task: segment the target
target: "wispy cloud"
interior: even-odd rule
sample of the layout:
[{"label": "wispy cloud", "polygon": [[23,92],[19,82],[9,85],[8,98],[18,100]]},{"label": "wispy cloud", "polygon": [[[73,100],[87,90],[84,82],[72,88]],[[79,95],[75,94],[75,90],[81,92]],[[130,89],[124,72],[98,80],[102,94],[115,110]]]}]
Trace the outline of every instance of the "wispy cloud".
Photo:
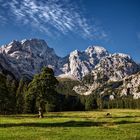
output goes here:
[{"label": "wispy cloud", "polygon": [[2,25],[6,24],[6,18],[4,18],[4,17],[0,15],[0,22]]},{"label": "wispy cloud", "polygon": [[[102,39],[107,37],[107,34],[100,27],[96,25],[89,19],[87,19],[81,9],[80,10],[78,6],[76,3],[69,0],[21,0],[23,1],[17,0],[11,0],[11,2],[5,2],[5,0],[0,0],[1,4],[3,1],[3,7],[5,7],[9,9],[9,15],[13,17],[21,24],[21,23],[30,25],[34,27],[43,32],[45,32],[50,35],[55,33],[64,34],[64,35],[70,32],[82,35],[85,38],[91,38],[89,39],[97,38]],[[1,19],[2,15],[0,15]]]}]

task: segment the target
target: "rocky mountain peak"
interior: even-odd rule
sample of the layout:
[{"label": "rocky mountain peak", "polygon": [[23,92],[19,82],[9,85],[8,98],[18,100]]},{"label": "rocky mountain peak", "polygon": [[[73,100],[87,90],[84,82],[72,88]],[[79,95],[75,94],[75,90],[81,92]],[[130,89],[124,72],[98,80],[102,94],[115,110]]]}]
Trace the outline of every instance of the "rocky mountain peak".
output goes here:
[{"label": "rocky mountain peak", "polygon": [[19,41],[13,40],[12,42],[7,45],[4,45],[1,49],[2,51],[8,54],[10,54],[14,53],[18,51],[22,51],[31,52],[31,50],[33,54],[34,51],[41,52],[45,50],[47,50],[48,46],[46,42],[44,40],[38,39],[31,39],[29,40],[25,39],[21,41]]},{"label": "rocky mountain peak", "polygon": [[19,41],[14,40],[7,45],[3,45],[0,49],[2,52],[9,54],[13,52],[17,51],[21,49],[21,45]]},{"label": "rocky mountain peak", "polygon": [[130,55],[122,53],[115,53],[111,55],[114,57],[119,57],[128,59],[132,59]]},{"label": "rocky mountain peak", "polygon": [[40,72],[41,68],[44,66],[48,66],[54,69],[55,75],[58,76],[71,77],[75,79],[81,80],[83,76],[87,75],[89,73],[95,73],[95,75],[100,72],[105,74],[109,77],[113,79],[115,74],[117,78],[121,78],[125,76],[129,75],[137,71],[139,71],[138,70],[140,66],[133,61],[129,55],[119,53],[113,54],[109,54],[107,50],[105,48],[98,46],[90,46],[84,51],[80,51],[76,50],[72,52],[67,56],[62,58],[56,55],[54,50],[48,46],[46,42],[44,40],[40,39],[25,39],[21,41],[17,41],[15,40],[13,41],[7,45],[5,45],[0,48],[0,61],[1,67],[9,70],[11,69],[13,73],[17,78],[21,78],[21,76],[26,75],[32,76],[36,73]]},{"label": "rocky mountain peak", "polygon": [[90,54],[93,53],[91,54],[96,53],[100,53],[100,54],[108,51],[104,48],[100,46],[89,46],[85,51],[85,52]]},{"label": "rocky mountain peak", "polygon": [[77,50],[74,50],[74,51],[70,53],[70,57],[74,56],[78,56],[81,52]]},{"label": "rocky mountain peak", "polygon": [[46,48],[49,46],[47,44],[44,40],[40,39],[31,39],[29,40],[25,39],[21,41],[21,45],[22,43],[23,47],[25,46],[29,46],[33,48],[40,48],[41,49],[45,47]]},{"label": "rocky mountain peak", "polygon": [[108,53],[103,47],[96,46],[92,46],[88,47],[85,51],[80,51],[76,50],[70,53],[69,57],[68,55],[67,63],[65,60],[65,62],[62,66],[63,68],[61,69],[62,71],[63,76],[65,77],[65,73],[67,75],[71,75],[71,77],[75,78],[73,79],[77,79],[81,80],[83,76],[84,76],[90,72],[92,71],[97,63],[99,63],[100,59],[108,55]]},{"label": "rocky mountain peak", "polygon": [[2,59],[1,64],[4,68],[6,63],[6,67],[10,66],[9,67],[9,69],[14,69],[13,73],[19,73],[16,75],[18,79],[24,75],[33,76],[34,74],[39,72],[43,66],[49,66],[55,69],[58,62],[59,58],[55,53],[53,49],[48,47],[47,43],[43,40],[39,39],[25,39],[21,41],[15,41],[15,40],[8,44],[0,48],[0,53],[3,54],[3,58],[1,57],[0,59]]},{"label": "rocky mountain peak", "polygon": [[104,48],[99,46],[92,46],[88,47],[85,51],[85,52],[88,56],[89,58],[90,56],[90,60],[92,63],[96,63],[97,64],[101,58],[102,58],[109,55],[108,51]]}]

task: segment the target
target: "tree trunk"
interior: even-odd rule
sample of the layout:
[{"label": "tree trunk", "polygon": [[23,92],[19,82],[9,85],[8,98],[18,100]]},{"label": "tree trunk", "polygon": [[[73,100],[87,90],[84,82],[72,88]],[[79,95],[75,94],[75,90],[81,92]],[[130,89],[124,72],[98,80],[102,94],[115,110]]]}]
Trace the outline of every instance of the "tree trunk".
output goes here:
[{"label": "tree trunk", "polygon": [[39,118],[43,118],[44,117],[43,114],[43,110],[40,106],[39,109]]}]

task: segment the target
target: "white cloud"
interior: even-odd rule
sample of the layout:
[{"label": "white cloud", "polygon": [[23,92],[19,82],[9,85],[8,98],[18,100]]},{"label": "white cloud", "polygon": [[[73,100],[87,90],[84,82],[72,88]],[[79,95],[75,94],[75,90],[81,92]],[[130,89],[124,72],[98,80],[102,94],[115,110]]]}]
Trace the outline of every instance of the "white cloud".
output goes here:
[{"label": "white cloud", "polygon": [[[12,16],[15,17],[18,22],[30,25],[40,30],[41,31],[45,32],[50,35],[56,32],[59,33],[66,34],[69,32],[74,32],[74,33],[82,35],[83,37],[92,39],[95,38],[103,38],[107,37],[107,34],[101,29],[97,26],[92,24],[93,23],[89,20],[91,19],[86,19],[84,15],[80,10],[76,4],[77,3],[72,3],[71,4],[69,0],[43,0],[21,0],[23,1],[15,0],[11,0],[11,2],[5,2],[3,3],[5,7],[6,7],[11,10],[9,11]],[[1,2],[5,0],[0,0],[0,2]]]}]

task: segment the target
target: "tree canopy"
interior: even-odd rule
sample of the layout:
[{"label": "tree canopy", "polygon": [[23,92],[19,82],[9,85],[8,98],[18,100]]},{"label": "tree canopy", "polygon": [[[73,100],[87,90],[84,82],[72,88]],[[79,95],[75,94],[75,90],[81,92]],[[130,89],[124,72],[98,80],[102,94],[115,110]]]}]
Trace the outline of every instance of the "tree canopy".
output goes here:
[{"label": "tree canopy", "polygon": [[26,108],[27,106],[26,110],[27,112],[29,111],[33,112],[38,110],[42,112],[45,110],[45,105],[49,100],[49,96],[51,93],[52,95],[54,91],[55,93],[55,87],[58,83],[57,79],[55,78],[54,73],[52,69],[47,67],[44,67],[41,72],[40,74],[35,75],[33,79],[29,85],[28,88],[26,98]]}]

